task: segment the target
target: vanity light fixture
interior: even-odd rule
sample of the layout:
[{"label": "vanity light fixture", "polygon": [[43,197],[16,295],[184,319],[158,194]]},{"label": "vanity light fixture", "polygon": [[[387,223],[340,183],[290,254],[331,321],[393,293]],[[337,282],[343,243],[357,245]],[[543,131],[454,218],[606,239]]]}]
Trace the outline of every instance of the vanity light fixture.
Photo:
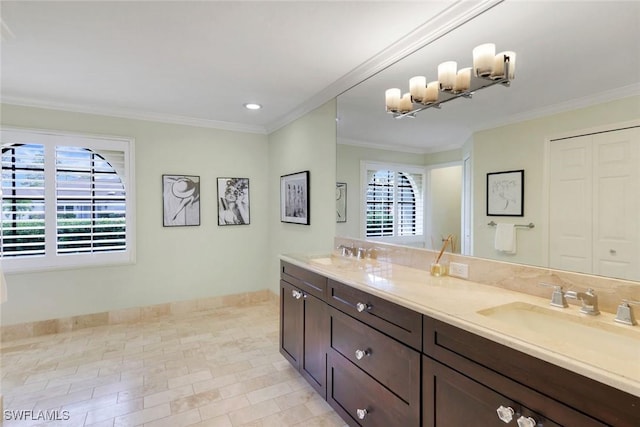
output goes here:
[{"label": "vanity light fixture", "polygon": [[399,119],[407,117],[414,118],[417,112],[430,108],[440,108],[441,104],[462,97],[470,99],[475,91],[499,84],[508,87],[515,76],[516,53],[512,51],[506,51],[495,54],[495,43],[486,43],[473,48],[473,67],[457,69],[457,63],[453,61],[442,62],[438,67],[438,80],[427,83],[426,76],[414,76],[409,81],[409,92],[403,95],[401,89],[397,88],[388,89],[385,94],[386,111]]},{"label": "vanity light fixture", "polygon": [[255,103],[247,103],[243,104],[246,109],[253,110],[258,110],[262,108],[262,105]]}]

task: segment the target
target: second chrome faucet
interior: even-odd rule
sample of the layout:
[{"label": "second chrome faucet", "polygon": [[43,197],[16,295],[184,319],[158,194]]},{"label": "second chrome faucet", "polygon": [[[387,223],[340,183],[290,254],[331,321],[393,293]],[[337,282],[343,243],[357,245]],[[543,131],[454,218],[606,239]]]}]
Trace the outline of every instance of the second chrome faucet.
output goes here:
[{"label": "second chrome faucet", "polygon": [[547,286],[552,286],[554,289],[552,296],[551,303],[552,306],[561,307],[568,307],[566,300],[566,298],[579,300],[583,303],[579,312],[590,315],[596,315],[600,314],[598,306],[598,298],[593,289],[588,289],[584,292],[572,291],[567,291],[565,292],[561,286],[549,285],[545,283],[540,284]]}]

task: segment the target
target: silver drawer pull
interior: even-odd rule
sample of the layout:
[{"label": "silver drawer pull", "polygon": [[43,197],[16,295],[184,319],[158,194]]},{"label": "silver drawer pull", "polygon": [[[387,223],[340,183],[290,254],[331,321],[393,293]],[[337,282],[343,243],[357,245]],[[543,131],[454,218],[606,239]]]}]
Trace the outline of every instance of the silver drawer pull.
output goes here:
[{"label": "silver drawer pull", "polygon": [[512,421],[515,411],[510,407],[505,407],[501,405],[496,411],[498,415],[498,418],[505,423],[509,423]]},{"label": "silver drawer pull", "polygon": [[534,418],[521,416],[517,420],[518,427],[535,427],[538,425]]},{"label": "silver drawer pull", "polygon": [[364,420],[366,416],[368,413],[367,409],[357,409],[356,412],[358,419],[363,420]]},{"label": "silver drawer pull", "polygon": [[365,350],[357,349],[355,352],[355,356],[357,360],[361,360],[363,357],[368,356],[371,354],[370,350]]},{"label": "silver drawer pull", "polygon": [[296,290],[292,290],[292,297],[296,299],[300,299],[303,295],[304,294],[300,291]]},{"label": "silver drawer pull", "polygon": [[371,305],[359,302],[357,303],[356,304],[356,309],[358,312],[362,312],[366,310],[370,310],[371,309]]}]

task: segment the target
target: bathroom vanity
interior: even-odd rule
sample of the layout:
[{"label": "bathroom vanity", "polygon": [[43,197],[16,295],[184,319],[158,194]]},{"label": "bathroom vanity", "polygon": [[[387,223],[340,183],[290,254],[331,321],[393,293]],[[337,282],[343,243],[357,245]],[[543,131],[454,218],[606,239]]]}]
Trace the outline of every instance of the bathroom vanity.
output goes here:
[{"label": "bathroom vanity", "polygon": [[[281,257],[280,305],[281,311],[280,338],[281,352],[350,426],[493,426],[510,425],[522,427],[549,426],[640,426],[640,333],[637,326],[613,325],[611,315],[604,313],[598,324],[582,325],[582,321],[597,322],[578,316],[576,307],[556,310],[541,298],[450,277],[433,278],[425,271],[374,260],[361,260],[336,256],[311,257],[289,255]],[[618,355],[605,343],[595,343],[593,353],[567,342],[574,330],[581,333],[583,327],[599,329],[594,338],[613,336],[624,342]],[[544,333],[512,319],[528,319],[531,315],[533,320],[551,318],[561,331],[569,321],[567,336],[558,332]]]}]

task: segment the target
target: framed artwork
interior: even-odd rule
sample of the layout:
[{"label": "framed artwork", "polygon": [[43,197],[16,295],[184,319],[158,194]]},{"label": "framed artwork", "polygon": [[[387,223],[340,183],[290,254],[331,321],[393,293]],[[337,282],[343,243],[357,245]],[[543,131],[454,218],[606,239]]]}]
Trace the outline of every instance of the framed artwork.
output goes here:
[{"label": "framed artwork", "polygon": [[163,203],[163,226],[167,227],[180,226],[200,226],[200,177],[187,175],[162,175]]},{"label": "framed artwork", "polygon": [[524,216],[524,170],[514,170],[511,171],[487,173],[487,216]]},{"label": "framed artwork", "polygon": [[306,225],[310,225],[309,182],[309,171],[305,171],[281,176],[281,222],[293,223]]},{"label": "framed artwork", "polygon": [[336,222],[342,223],[347,221],[347,205],[346,201],[347,193],[347,184],[338,182],[336,185]]},{"label": "framed artwork", "polygon": [[233,225],[246,225],[250,224],[249,178],[218,178],[217,180],[218,219],[218,226]]}]

